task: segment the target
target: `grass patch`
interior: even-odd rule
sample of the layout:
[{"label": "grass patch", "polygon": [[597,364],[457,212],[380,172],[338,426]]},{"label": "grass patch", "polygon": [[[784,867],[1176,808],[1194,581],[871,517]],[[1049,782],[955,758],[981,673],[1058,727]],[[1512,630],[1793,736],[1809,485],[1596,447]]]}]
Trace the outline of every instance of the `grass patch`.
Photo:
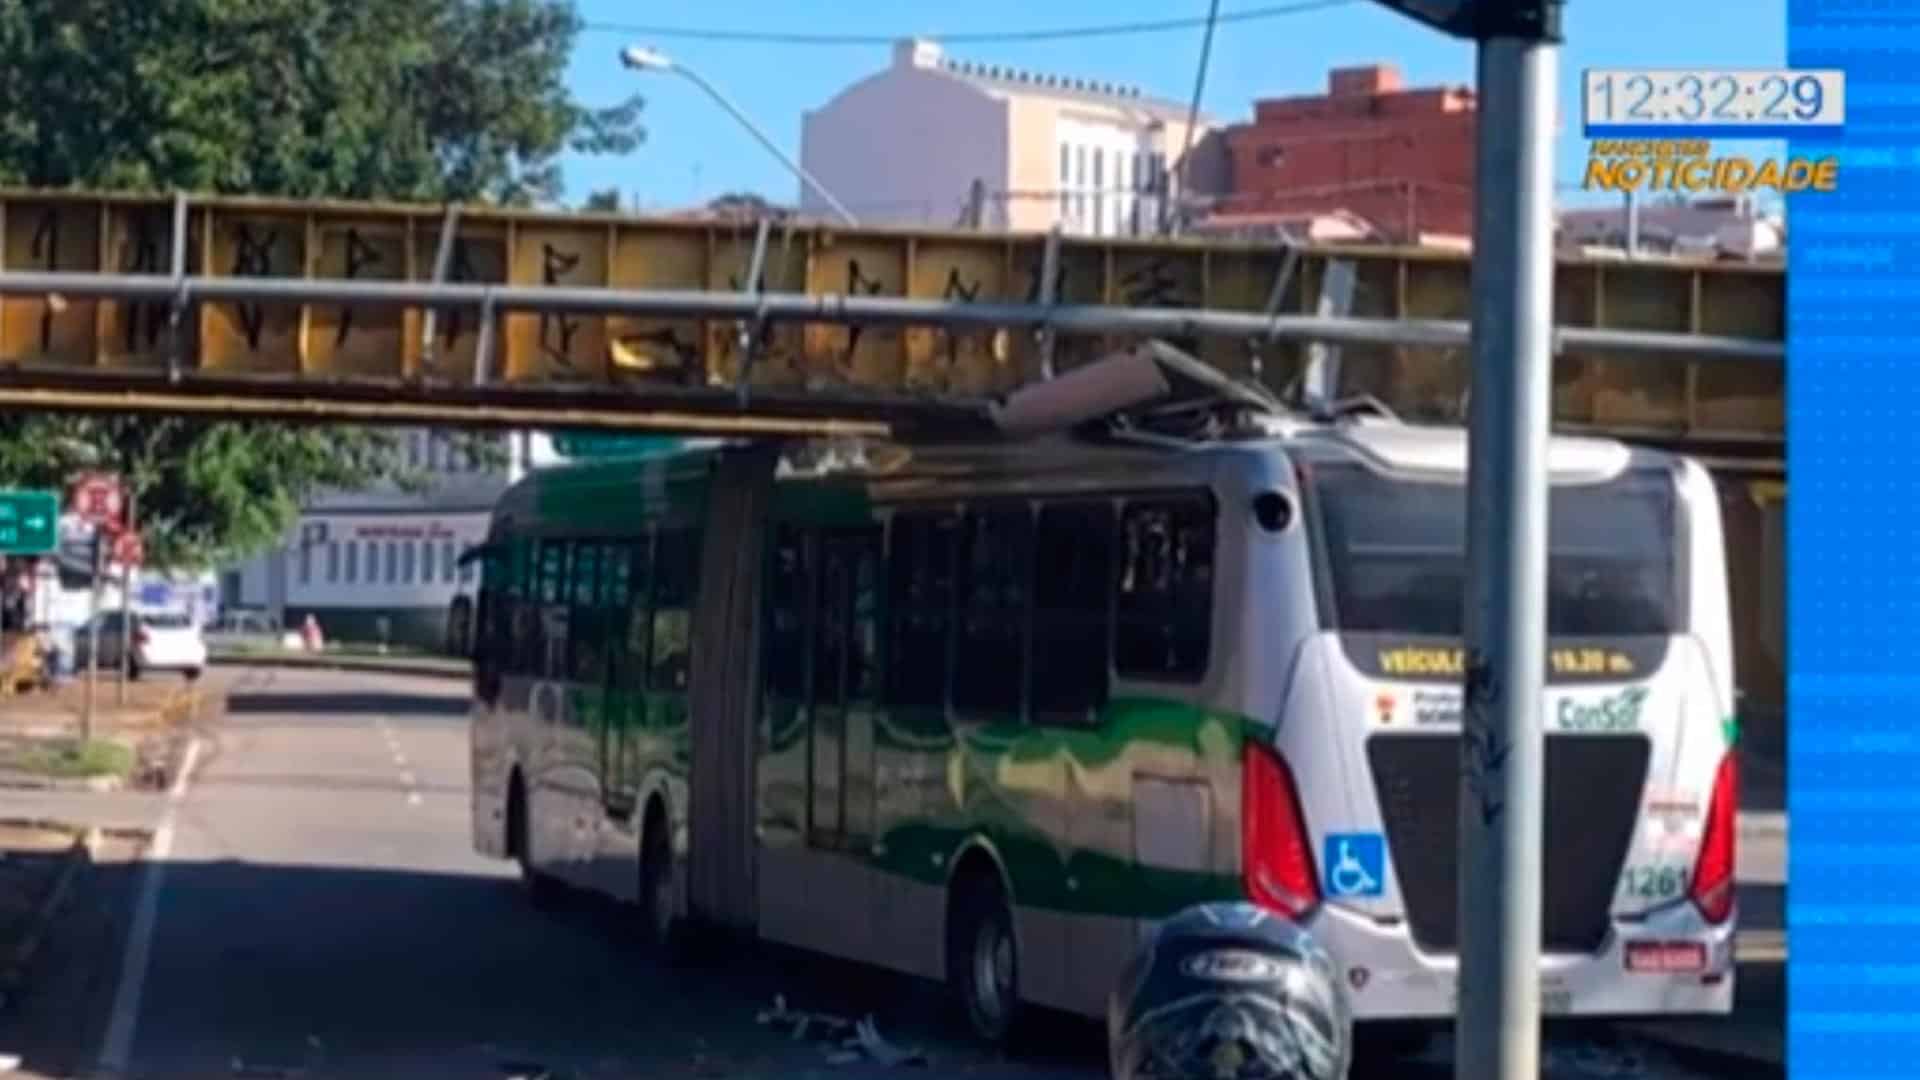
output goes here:
[{"label": "grass patch", "polygon": [[83,743],[77,738],[29,740],[7,748],[0,755],[0,764],[18,771],[58,778],[86,778],[102,776],[126,776],[132,771],[137,757],[131,748],[114,741],[97,739]]}]

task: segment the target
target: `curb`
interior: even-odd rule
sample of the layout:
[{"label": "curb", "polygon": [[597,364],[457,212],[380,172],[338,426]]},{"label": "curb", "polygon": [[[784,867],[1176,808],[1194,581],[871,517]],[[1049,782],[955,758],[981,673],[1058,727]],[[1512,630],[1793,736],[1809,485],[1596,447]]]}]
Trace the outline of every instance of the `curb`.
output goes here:
[{"label": "curb", "polygon": [[272,656],[217,656],[208,658],[210,666],[231,667],[268,667],[305,670],[351,671],[464,680],[471,679],[471,670],[431,665],[419,665],[371,658],[364,660],[343,657],[314,659]]},{"label": "curb", "polygon": [[112,775],[72,778],[41,777],[23,773],[0,774],[0,790],[110,793],[122,790],[127,786],[124,778]]},{"label": "curb", "polygon": [[[0,968],[0,1009],[9,1006],[16,999],[55,915],[63,904],[82,868],[91,864],[94,852],[101,840],[102,832],[99,828],[89,828],[81,831],[68,850],[65,864],[61,869],[55,883],[33,914],[24,940]],[[51,823],[33,822],[28,824],[44,827]]]}]

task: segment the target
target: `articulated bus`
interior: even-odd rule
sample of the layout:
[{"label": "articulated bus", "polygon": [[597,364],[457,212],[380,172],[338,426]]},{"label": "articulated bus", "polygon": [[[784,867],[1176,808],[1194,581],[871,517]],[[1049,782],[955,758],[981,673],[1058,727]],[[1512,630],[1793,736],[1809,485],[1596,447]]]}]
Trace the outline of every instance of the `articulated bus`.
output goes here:
[{"label": "articulated bus", "polygon": [[[1245,898],[1303,921],[1339,959],[1360,1021],[1439,1021],[1455,1013],[1461,646],[1466,520],[1464,435],[1458,430],[1369,421],[1265,423],[1256,435],[1183,444],[1062,438],[971,448],[884,448],[839,468],[800,467],[762,447],[712,446],[536,473],[499,503],[482,557],[472,734],[473,825],[479,851],[516,861],[535,896],[561,884],[632,901],[649,936],[665,943],[689,926],[713,926],[952,983],[978,1035],[1003,1040],[1029,1005],[1098,1016],[1123,964],[1154,921],[1201,899]],[[1542,1003],[1549,1015],[1724,1014],[1732,1007],[1736,785],[1729,603],[1717,495],[1698,462],[1601,440],[1552,440],[1548,684],[1539,713],[1546,740]]]}]

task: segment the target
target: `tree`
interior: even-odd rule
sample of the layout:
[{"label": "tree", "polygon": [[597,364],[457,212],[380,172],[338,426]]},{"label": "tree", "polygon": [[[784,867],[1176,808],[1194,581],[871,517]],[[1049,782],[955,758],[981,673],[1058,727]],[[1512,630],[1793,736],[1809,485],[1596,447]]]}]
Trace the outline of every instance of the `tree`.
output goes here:
[{"label": "tree", "polygon": [[747,192],[735,192],[720,195],[709,201],[707,208],[709,212],[728,219],[756,220],[767,217],[779,222],[791,216],[791,210],[776,206],[759,194]]},{"label": "tree", "polygon": [[622,208],[621,193],[617,187],[598,190],[590,193],[582,206],[583,210],[591,212],[619,212]]},{"label": "tree", "polygon": [[133,5],[119,0],[0,0],[0,182],[33,186],[203,191],[313,197],[552,202],[562,194],[557,157],[564,151],[627,152],[643,139],[638,96],[598,110],[574,100],[564,85],[566,64],[581,24],[570,0],[148,0]]},{"label": "tree", "polygon": [[[495,202],[520,206],[559,199],[561,152],[626,153],[643,140],[638,96],[595,110],[574,99],[565,87],[565,67],[581,25],[571,0],[336,0],[0,0],[0,184],[161,192],[175,190],[305,197]],[[375,430],[177,418],[28,415],[0,418],[0,482],[61,485],[80,467],[121,471],[139,501],[152,564],[199,567],[270,547],[291,527],[304,500],[323,487],[353,488],[384,479],[412,481],[394,453],[395,435]],[[483,459],[498,456],[491,443],[462,440]]]}]

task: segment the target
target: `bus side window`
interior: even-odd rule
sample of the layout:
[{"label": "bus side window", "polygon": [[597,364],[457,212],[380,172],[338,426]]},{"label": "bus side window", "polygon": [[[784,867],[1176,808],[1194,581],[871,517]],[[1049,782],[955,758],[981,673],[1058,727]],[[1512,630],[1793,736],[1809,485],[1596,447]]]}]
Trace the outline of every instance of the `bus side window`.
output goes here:
[{"label": "bus side window", "polygon": [[1121,675],[1161,681],[1198,681],[1205,673],[1209,654],[1214,563],[1214,505],[1205,494],[1129,501],[1121,516],[1116,615],[1115,668]]},{"label": "bus side window", "polygon": [[959,564],[958,642],[954,661],[952,698],[955,709],[1006,719],[1020,719],[1025,681],[1026,641],[1031,600],[1035,518],[1029,505],[985,506],[971,509],[965,519]]},{"label": "bus side window", "polygon": [[537,541],[522,538],[512,541],[508,587],[511,624],[511,642],[509,668],[512,674],[523,677],[536,675],[540,647],[537,599],[533,593],[537,553]]},{"label": "bus side window", "polygon": [[540,544],[537,589],[540,632],[543,647],[535,675],[549,679],[562,679],[567,675],[565,663],[568,634],[566,608],[569,560],[575,545],[570,541],[544,541]]},{"label": "bus side window", "polygon": [[1039,513],[1036,538],[1031,703],[1037,723],[1084,724],[1093,722],[1108,698],[1112,647],[1111,605],[1116,524],[1115,506],[1108,502],[1064,502],[1043,506]]},{"label": "bus side window", "polygon": [[696,536],[691,530],[662,530],[658,535],[655,562],[649,687],[654,690],[685,691],[690,671],[691,611],[697,568]]},{"label": "bus side window", "polygon": [[568,677],[573,681],[597,688],[603,680],[605,667],[604,638],[598,606],[604,545],[596,543],[576,543],[568,577],[569,635]]},{"label": "bus side window", "polygon": [[651,647],[651,595],[654,576],[654,534],[651,529],[631,542],[630,600],[624,610],[624,639],[621,656],[616,666],[616,682],[622,690],[637,691],[644,689],[649,668]]},{"label": "bus side window", "polygon": [[807,625],[810,570],[806,555],[805,535],[799,528],[782,524],[775,530],[768,574],[769,621],[763,664],[765,691],[770,699],[799,703],[805,698],[809,640]]},{"label": "bus side window", "polygon": [[942,708],[947,704],[950,633],[953,620],[955,560],[959,519],[953,515],[903,511],[892,517],[887,555],[885,703],[910,708]]},{"label": "bus side window", "polygon": [[626,606],[634,594],[634,541],[619,540],[601,548],[601,593],[599,597],[599,641],[601,645],[601,669],[592,679],[605,687],[613,681],[609,673],[620,670],[620,644],[626,640]]}]

